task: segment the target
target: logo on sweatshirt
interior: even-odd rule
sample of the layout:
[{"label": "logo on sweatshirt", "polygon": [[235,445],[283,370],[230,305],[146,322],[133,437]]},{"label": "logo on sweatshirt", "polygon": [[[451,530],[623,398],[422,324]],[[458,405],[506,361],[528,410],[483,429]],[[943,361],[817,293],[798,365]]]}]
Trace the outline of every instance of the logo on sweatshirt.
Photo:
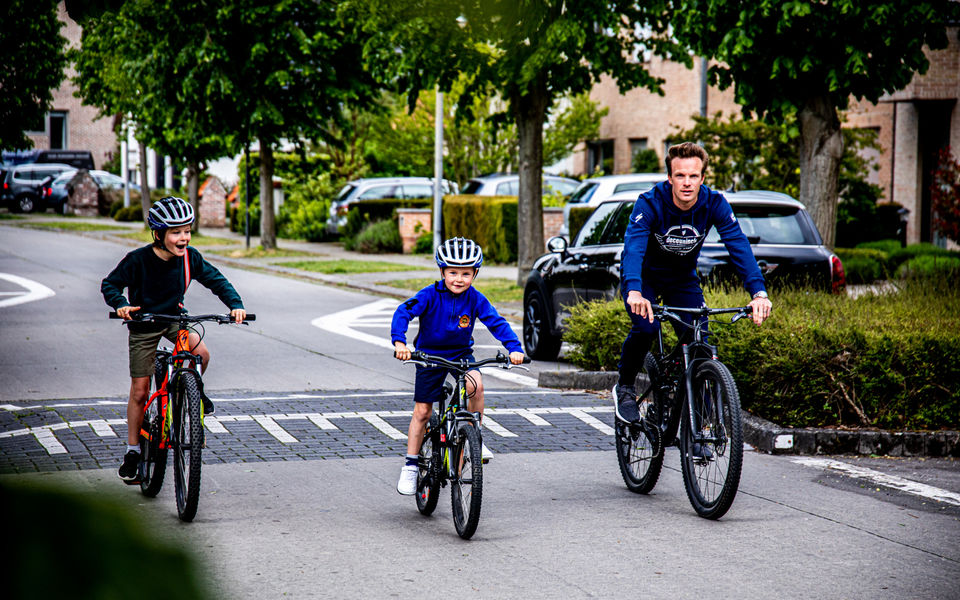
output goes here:
[{"label": "logo on sweatshirt", "polygon": [[681,225],[672,227],[664,234],[655,234],[658,241],[661,247],[664,251],[679,255],[685,255],[689,253],[697,247],[705,236],[700,234],[698,230],[691,225]]},{"label": "logo on sweatshirt", "polygon": [[459,319],[459,328],[466,328],[470,326],[470,319],[469,315],[462,315]]}]

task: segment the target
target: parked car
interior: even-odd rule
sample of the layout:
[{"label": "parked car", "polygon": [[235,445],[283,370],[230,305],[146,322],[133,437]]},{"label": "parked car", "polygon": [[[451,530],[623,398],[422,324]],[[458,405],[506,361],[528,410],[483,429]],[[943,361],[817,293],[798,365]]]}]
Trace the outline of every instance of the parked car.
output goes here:
[{"label": "parked car", "polygon": [[562,232],[566,236],[569,232],[569,214],[571,206],[596,206],[618,194],[626,192],[634,192],[634,198],[638,197],[640,193],[647,191],[658,183],[667,179],[666,173],[635,173],[631,174],[612,175],[595,177],[583,181],[571,195],[564,209],[564,228]]},{"label": "parked car", "polygon": [[[559,352],[565,319],[569,316],[569,307],[585,300],[616,298],[619,290],[621,257],[625,231],[636,200],[636,192],[622,193],[599,205],[585,223],[571,244],[563,237],[553,237],[548,242],[549,252],[536,260],[525,284],[523,330],[524,344],[527,355],[540,360],[554,360]],[[824,245],[815,224],[801,203],[786,194],[763,191],[744,191],[736,193],[724,193],[749,241],[769,290],[786,284],[810,286],[825,291],[839,292],[843,289],[845,277],[841,260]],[[714,227],[706,237],[697,265],[698,274],[704,282],[734,282],[739,286],[740,280]]]},{"label": "parked car", "polygon": [[65,164],[47,164],[31,163],[9,167],[4,176],[2,184],[3,201],[12,211],[29,213],[35,210],[46,210],[47,204],[43,195],[43,185],[68,170],[75,170],[72,166]]},{"label": "parked car", "polygon": [[[471,179],[464,186],[461,194],[468,195],[495,196],[519,196],[519,174],[492,174]],[[543,178],[542,186],[543,194],[547,195],[556,193],[564,197],[569,197],[580,184],[577,180],[545,174]]]},{"label": "parked car", "polygon": [[[73,169],[64,172],[42,188],[41,195],[45,199],[47,206],[54,208],[54,212],[63,213],[69,194],[67,184],[76,176],[77,170]],[[91,170],[90,175],[101,189],[123,189],[123,178],[107,171],[97,170]],[[139,192],[140,188],[138,184],[130,183],[130,189]]]},{"label": "parked car", "polygon": [[[370,178],[351,181],[342,188],[337,197],[331,204],[327,226],[328,232],[337,233],[338,229],[346,224],[347,214],[354,203],[369,200],[392,198],[410,199],[415,198],[433,198],[433,178],[421,177],[396,177],[392,178]],[[458,187],[456,183],[444,179],[441,187],[444,194],[457,193]]]}]

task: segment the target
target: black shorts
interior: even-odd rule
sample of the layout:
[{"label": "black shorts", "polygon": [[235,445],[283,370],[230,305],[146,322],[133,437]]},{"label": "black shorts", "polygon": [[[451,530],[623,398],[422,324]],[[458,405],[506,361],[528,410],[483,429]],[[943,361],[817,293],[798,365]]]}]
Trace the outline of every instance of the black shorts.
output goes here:
[{"label": "black shorts", "polygon": [[[417,364],[415,382],[414,401],[420,403],[432,403],[441,399],[443,383],[448,373],[453,373],[450,369],[443,367],[423,367]],[[471,351],[467,351],[463,354],[449,358],[450,361],[465,359],[471,362],[476,361]]]}]

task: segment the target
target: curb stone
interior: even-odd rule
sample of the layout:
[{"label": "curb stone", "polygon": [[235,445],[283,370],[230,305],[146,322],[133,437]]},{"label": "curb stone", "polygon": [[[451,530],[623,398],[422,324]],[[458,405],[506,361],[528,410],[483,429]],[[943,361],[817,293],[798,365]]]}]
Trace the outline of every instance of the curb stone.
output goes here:
[{"label": "curb stone", "polygon": [[[771,454],[814,455],[849,455],[907,457],[960,457],[960,431],[946,431],[924,432],[825,429],[784,427],[743,411],[744,441],[762,452]],[[617,372],[601,371],[570,371],[566,372],[545,372],[540,374],[538,383],[540,387],[597,390],[609,390],[616,384],[618,376]],[[638,386],[645,385],[647,381],[645,373],[638,376]]]}]

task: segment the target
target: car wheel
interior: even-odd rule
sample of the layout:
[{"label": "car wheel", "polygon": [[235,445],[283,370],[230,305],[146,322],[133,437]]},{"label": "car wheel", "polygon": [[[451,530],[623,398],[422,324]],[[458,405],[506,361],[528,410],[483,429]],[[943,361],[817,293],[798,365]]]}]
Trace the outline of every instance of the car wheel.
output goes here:
[{"label": "car wheel", "polygon": [[36,207],[35,201],[33,197],[27,194],[24,194],[16,198],[15,207],[18,212],[29,213],[33,212]]},{"label": "car wheel", "polygon": [[550,327],[549,314],[543,295],[539,290],[533,290],[525,299],[523,325],[523,332],[525,351],[532,359],[552,361],[557,359],[561,345],[561,338],[553,334]]}]

